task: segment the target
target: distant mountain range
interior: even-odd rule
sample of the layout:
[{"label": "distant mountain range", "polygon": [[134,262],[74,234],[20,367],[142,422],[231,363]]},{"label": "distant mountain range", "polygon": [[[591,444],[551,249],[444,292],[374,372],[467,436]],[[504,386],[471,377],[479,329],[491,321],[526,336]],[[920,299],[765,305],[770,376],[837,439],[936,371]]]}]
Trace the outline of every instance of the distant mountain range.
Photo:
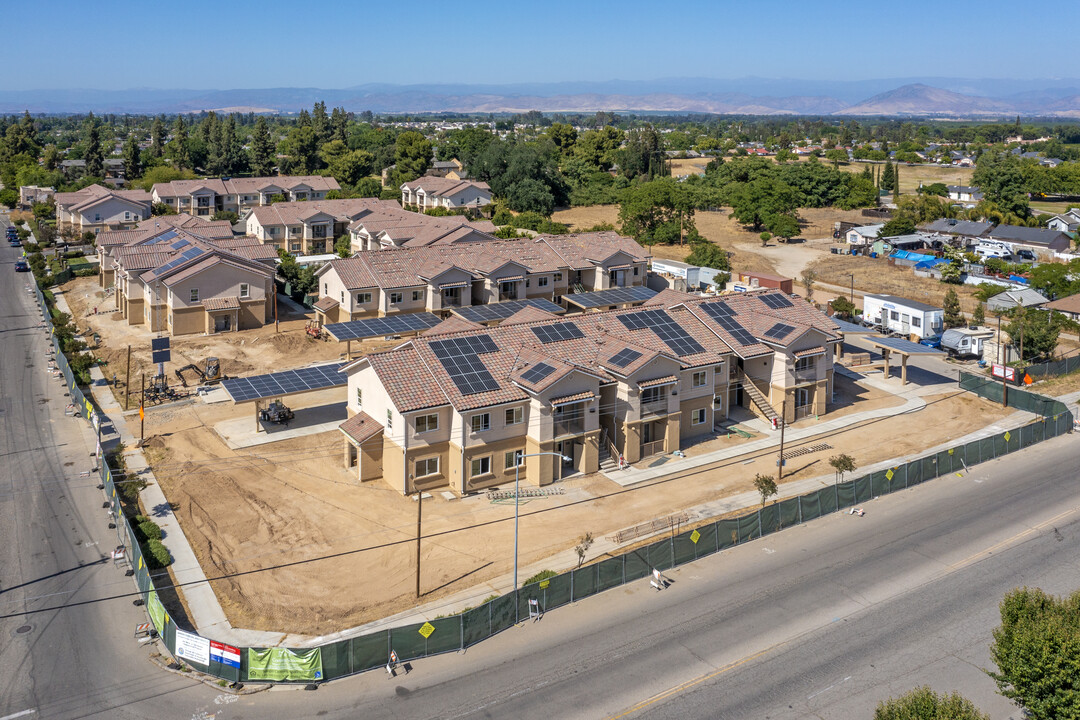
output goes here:
[{"label": "distant mountain range", "polygon": [[804,81],[751,78],[736,80],[676,78],[644,82],[627,81],[500,85],[402,85],[372,84],[343,89],[285,88],[218,90],[42,90],[0,91],[0,113],[104,113],[196,113],[207,110],[267,113],[293,113],[319,102],[357,112],[367,110],[377,113],[508,113],[538,110],[545,112],[590,112],[603,111],[761,115],[810,115],[975,118],[1005,118],[1017,115],[1080,118],[1080,80],[977,80],[953,78],[918,78],[841,82]]}]

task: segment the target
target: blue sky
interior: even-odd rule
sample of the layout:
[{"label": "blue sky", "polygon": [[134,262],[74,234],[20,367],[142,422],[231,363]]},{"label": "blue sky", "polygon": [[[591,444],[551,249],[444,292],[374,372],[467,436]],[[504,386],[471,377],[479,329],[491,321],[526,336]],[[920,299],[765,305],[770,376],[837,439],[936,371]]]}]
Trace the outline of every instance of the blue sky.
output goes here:
[{"label": "blue sky", "polygon": [[125,0],[59,0],[45,3],[13,2],[6,6],[3,58],[8,61],[0,89],[72,88],[123,89],[139,87],[210,89],[284,87],[344,88],[367,83],[496,83],[631,80],[683,77],[733,78],[754,77],[838,80],[924,76],[1003,78],[1077,76],[1080,72],[1071,31],[1055,37],[1053,27],[1076,28],[1080,17],[1080,1],[1049,0],[1030,10],[1022,3],[987,0],[977,3],[920,0],[803,2],[798,0],[565,2],[561,0],[542,2],[381,2],[197,0],[172,4]]}]

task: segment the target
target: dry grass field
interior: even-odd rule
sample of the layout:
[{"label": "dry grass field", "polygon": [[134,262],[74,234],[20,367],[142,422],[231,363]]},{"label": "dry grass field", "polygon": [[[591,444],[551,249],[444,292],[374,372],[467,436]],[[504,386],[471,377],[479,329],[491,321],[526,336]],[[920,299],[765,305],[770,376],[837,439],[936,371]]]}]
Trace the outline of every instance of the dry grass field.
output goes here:
[{"label": "dry grass field", "polygon": [[816,273],[818,282],[845,288],[849,287],[853,273],[855,287],[863,292],[891,294],[915,300],[940,307],[945,294],[950,287],[956,290],[961,302],[962,309],[966,312],[972,312],[977,302],[974,298],[975,287],[966,285],[948,285],[931,278],[916,277],[910,268],[891,265],[884,259],[872,259],[868,257],[824,254],[808,266]]},{"label": "dry grass field", "polygon": [[[948,185],[969,185],[974,172],[973,168],[927,166],[921,165],[904,165],[899,165],[900,187],[902,193],[914,193],[921,183],[925,184],[942,183]],[[840,169],[854,173],[861,173],[868,163],[856,162],[839,165]],[[877,163],[870,163],[871,171],[878,172],[884,165]]]}]

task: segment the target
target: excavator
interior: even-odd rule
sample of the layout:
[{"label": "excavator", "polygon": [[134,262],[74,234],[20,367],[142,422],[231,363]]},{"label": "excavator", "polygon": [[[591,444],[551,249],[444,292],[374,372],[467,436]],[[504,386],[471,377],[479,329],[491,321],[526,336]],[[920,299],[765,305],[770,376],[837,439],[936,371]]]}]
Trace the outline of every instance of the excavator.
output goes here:
[{"label": "excavator", "polygon": [[175,370],[175,374],[185,388],[189,386],[183,374],[185,371],[192,370],[200,377],[200,384],[214,384],[229,378],[221,373],[219,360],[215,357],[206,358],[205,369],[204,369],[193,363]]}]

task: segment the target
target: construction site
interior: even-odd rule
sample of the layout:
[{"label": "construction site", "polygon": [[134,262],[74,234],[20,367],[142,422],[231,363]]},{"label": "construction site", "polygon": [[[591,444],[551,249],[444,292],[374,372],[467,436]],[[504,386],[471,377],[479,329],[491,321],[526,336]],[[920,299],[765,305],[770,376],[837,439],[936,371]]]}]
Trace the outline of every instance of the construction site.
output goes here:
[{"label": "construction site", "polygon": [[[338,425],[345,417],[345,389],[330,388],[288,397],[286,420],[261,414],[278,408],[233,402],[215,380],[341,360],[342,346],[310,337],[304,314],[290,312],[274,325],[239,334],[172,339],[172,358],[165,370],[181,396],[145,407],[143,451],[207,577],[241,574],[211,583],[232,627],[319,636],[375,620],[415,604],[417,502],[378,480],[361,483],[343,461]],[[760,417],[734,414],[726,430],[680,451],[628,469],[575,476],[520,498],[520,562],[523,567],[547,567],[544,561],[574,547],[587,534],[602,540],[585,559],[590,562],[669,526],[685,527],[715,515],[718,502],[753,489],[754,475],[777,475],[778,435]],[[886,380],[877,366],[838,373],[833,403],[828,418],[807,417],[788,429],[782,483],[818,478],[826,485],[834,479],[828,460],[843,452],[860,468],[964,436],[1011,414],[957,388],[954,374],[922,371],[906,386],[895,373]],[[422,498],[421,599],[427,604],[491,582],[509,572],[512,562],[514,504],[512,486],[462,497],[444,491]],[[88,327],[102,339],[94,353],[108,363],[101,369],[108,380],[118,373],[117,402],[124,404],[127,346],[131,344],[132,378],[156,372],[146,338],[138,340],[123,321],[99,311],[105,300],[96,287],[77,279],[62,294],[81,328]],[[138,426],[138,403],[135,395],[125,419]],[[394,344],[381,340],[358,348],[361,353]],[[463,609],[448,603],[446,613]]]}]

